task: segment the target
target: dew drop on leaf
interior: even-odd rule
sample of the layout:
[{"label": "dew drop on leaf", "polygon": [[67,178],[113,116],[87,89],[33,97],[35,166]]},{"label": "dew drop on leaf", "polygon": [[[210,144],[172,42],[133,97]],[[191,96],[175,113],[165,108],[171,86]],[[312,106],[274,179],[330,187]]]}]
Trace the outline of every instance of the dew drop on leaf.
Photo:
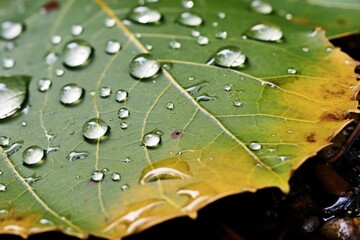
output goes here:
[{"label": "dew drop on leaf", "polygon": [[227,46],[222,48],[221,48],[217,51],[213,60],[214,64],[221,67],[236,67],[240,66],[244,64],[246,60],[246,56],[238,47],[232,46]]},{"label": "dew drop on leaf", "polygon": [[65,71],[62,69],[56,69],[55,71],[55,75],[58,77],[60,77],[64,75]]},{"label": "dew drop on leaf", "polygon": [[201,82],[201,83],[191,86],[185,89],[185,92],[186,90],[189,94],[193,95],[197,94],[200,90],[202,88],[208,85],[208,82]]},{"label": "dew drop on leaf", "polygon": [[14,67],[15,65],[15,60],[13,58],[5,57],[4,59],[3,57],[2,64],[3,69],[10,69]]},{"label": "dew drop on leaf", "polygon": [[87,41],[77,39],[79,40],[73,40],[67,43],[64,48],[63,53],[63,62],[64,66],[69,68],[72,69],[81,68],[89,64],[93,58],[94,53],[94,49],[93,48]]},{"label": "dew drop on leaf", "polygon": [[218,99],[215,97],[209,96],[205,94],[204,95],[196,96],[195,99],[197,102],[206,101],[213,101]]},{"label": "dew drop on leaf", "polygon": [[43,78],[45,79],[40,79],[38,82],[38,90],[41,92],[45,92],[49,90],[51,86],[52,82],[50,79],[47,79]]},{"label": "dew drop on leaf", "polygon": [[106,19],[105,17],[104,26],[107,28],[111,28],[115,26],[116,22],[117,21],[113,18],[111,18],[107,17]]},{"label": "dew drop on leaf", "polygon": [[82,34],[84,30],[84,29],[81,25],[75,24],[76,25],[72,25],[71,28],[71,34],[74,36],[78,36]]},{"label": "dew drop on leaf", "polygon": [[277,26],[273,24],[267,23],[260,23],[262,24],[257,24],[253,26],[245,32],[245,35],[250,38],[257,40],[263,41],[267,41],[271,42],[278,41],[282,38],[283,34],[280,28]]},{"label": "dew drop on leaf", "polygon": [[166,104],[168,105],[166,106],[168,110],[173,110],[175,107],[174,103],[170,101]]},{"label": "dew drop on leaf", "polygon": [[42,179],[42,177],[37,175],[36,174],[35,172],[34,174],[33,174],[30,176],[26,178],[25,177],[25,181],[29,183],[30,184],[32,184]]},{"label": "dew drop on leaf", "polygon": [[27,122],[25,121],[24,121],[20,124],[24,127],[28,126],[27,125]]},{"label": "dew drop on leaf", "polygon": [[142,143],[145,147],[150,148],[156,148],[160,146],[161,142],[161,132],[157,131],[158,130],[153,130],[153,131],[148,133],[144,135],[142,139]]},{"label": "dew drop on leaf", "polygon": [[62,37],[59,35],[54,35],[53,37],[52,35],[51,42],[53,45],[57,45],[62,41]]},{"label": "dew drop on leaf", "polygon": [[5,192],[7,188],[4,184],[0,183],[0,192]]},{"label": "dew drop on leaf", "polygon": [[76,84],[69,84],[62,87],[62,89],[60,91],[60,102],[65,105],[74,105],[80,103],[83,98],[85,90],[83,88]]},{"label": "dew drop on leaf", "polygon": [[309,48],[305,47],[304,46],[301,50],[304,52],[309,52]]},{"label": "dew drop on leaf", "polygon": [[203,46],[208,45],[209,41],[208,37],[204,36],[202,36],[202,35],[197,38],[197,43],[201,46]]},{"label": "dew drop on leaf", "polygon": [[236,99],[233,103],[233,106],[237,107],[241,107],[242,105],[241,101],[237,100]]},{"label": "dew drop on leaf", "polygon": [[176,50],[181,48],[181,43],[175,40],[171,40],[173,41],[170,41],[169,46],[170,48]]},{"label": "dew drop on leaf", "polygon": [[256,151],[261,149],[262,147],[262,145],[260,143],[256,142],[252,142],[249,144],[249,148],[252,150]]},{"label": "dew drop on leaf", "polygon": [[45,58],[45,63],[48,65],[52,64],[56,62],[58,58],[58,55],[54,52],[49,52],[49,53],[45,55],[44,60]]},{"label": "dew drop on leaf", "polygon": [[124,130],[128,128],[129,124],[126,122],[121,122],[120,124],[120,128]]},{"label": "dew drop on leaf", "polygon": [[227,32],[225,31],[218,31],[215,35],[216,38],[219,39],[226,39],[227,37]]},{"label": "dew drop on leaf", "polygon": [[9,41],[13,40],[20,36],[20,34],[24,31],[25,27],[22,23],[18,22],[11,21],[7,20],[8,21],[4,21],[1,23],[0,36],[3,39]]},{"label": "dew drop on leaf", "polygon": [[293,68],[288,68],[287,71],[288,74],[296,74],[297,72],[297,70]]},{"label": "dew drop on leaf", "polygon": [[116,91],[115,96],[115,100],[120,103],[122,103],[126,101],[128,97],[128,92],[124,90],[120,89]]},{"label": "dew drop on leaf", "polygon": [[22,157],[23,155],[23,164],[27,166],[32,166],[39,165],[44,162],[43,161],[45,154],[43,149],[37,146],[31,146],[24,150]]},{"label": "dew drop on leaf", "polygon": [[151,51],[153,48],[154,47],[150,44],[145,44],[146,49],[149,51]]},{"label": "dew drop on leaf", "polygon": [[177,19],[178,22],[182,25],[190,27],[194,27],[199,26],[203,23],[203,19],[198,14],[190,12],[182,12]]},{"label": "dew drop on leaf", "polygon": [[196,36],[196,38],[200,36],[200,32],[194,29],[192,29],[191,32],[191,36],[195,38]]},{"label": "dew drop on leaf", "polygon": [[104,177],[104,173],[100,171],[94,171],[91,176],[91,180],[94,182],[98,182],[102,181]]},{"label": "dew drop on leaf", "polygon": [[10,156],[16,152],[20,149],[21,149],[23,145],[23,141],[19,141],[12,143],[4,152],[9,156]]},{"label": "dew drop on leaf", "polygon": [[120,41],[119,43],[117,40],[110,40],[108,41],[107,41],[106,45],[105,52],[112,55],[113,54],[118,53],[116,52],[120,51],[121,47]]},{"label": "dew drop on leaf", "polygon": [[130,110],[126,108],[120,108],[118,111],[118,117],[121,119],[125,119],[129,117],[130,115]]},{"label": "dew drop on leaf", "polygon": [[71,152],[67,155],[66,159],[70,161],[73,161],[86,158],[87,157],[90,155],[89,152],[83,151],[79,152],[77,151],[73,151]]},{"label": "dew drop on leaf", "polygon": [[162,14],[158,11],[149,7],[145,6],[139,6],[134,8],[133,8],[129,14],[128,14],[127,18],[133,22],[141,24],[153,24],[158,23],[160,22],[162,18]]},{"label": "dew drop on leaf", "polygon": [[130,185],[125,184],[120,187],[122,191],[124,191],[128,190],[129,186]]},{"label": "dew drop on leaf", "polygon": [[115,172],[113,172],[111,176],[111,179],[114,181],[120,181],[121,179],[121,175],[119,173]]},{"label": "dew drop on leaf", "polygon": [[226,17],[226,13],[224,12],[218,12],[217,15],[219,18],[220,19],[225,19]]},{"label": "dew drop on leaf", "polygon": [[195,3],[191,0],[182,0],[181,2],[183,7],[189,9],[193,8],[194,4]]},{"label": "dew drop on leaf", "polygon": [[255,0],[251,2],[250,6],[253,11],[257,13],[264,14],[266,15],[271,13],[273,10],[272,6],[268,3],[264,2],[260,0]]},{"label": "dew drop on leaf", "polygon": [[232,85],[228,84],[225,84],[224,87],[225,92],[226,91],[230,91],[232,89]]},{"label": "dew drop on leaf", "polygon": [[110,128],[106,123],[106,122],[99,118],[93,118],[85,122],[82,128],[82,133],[84,137],[88,140],[99,140],[105,136],[105,134],[107,134],[110,129]]},{"label": "dew drop on leaf", "polygon": [[131,60],[130,65],[130,75],[137,79],[145,79],[153,77],[160,71],[161,66],[158,60],[151,54],[149,54],[144,53],[136,56]]},{"label": "dew drop on leaf", "polygon": [[0,136],[0,146],[2,147],[6,147],[10,146],[10,138],[6,136]]},{"label": "dew drop on leaf", "polygon": [[105,98],[109,97],[110,96],[112,92],[111,88],[107,87],[101,87],[100,90],[100,97]]}]

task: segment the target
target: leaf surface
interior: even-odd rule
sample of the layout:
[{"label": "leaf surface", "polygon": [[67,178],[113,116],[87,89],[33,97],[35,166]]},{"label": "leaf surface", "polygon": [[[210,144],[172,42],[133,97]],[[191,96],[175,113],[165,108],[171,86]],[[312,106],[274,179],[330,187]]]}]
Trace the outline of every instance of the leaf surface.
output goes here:
[{"label": "leaf surface", "polygon": [[[2,142],[0,168],[0,232],[26,235],[37,232],[59,229],[68,234],[84,237],[88,234],[114,239],[128,235],[170,218],[185,215],[196,217],[196,211],[210,202],[227,195],[272,186],[287,190],[290,175],[302,162],[330,143],[331,138],[347,123],[346,114],[356,109],[357,103],[354,97],[357,91],[351,58],[332,46],[320,30],[312,31],[316,21],[307,10],[298,14],[307,16],[313,20],[304,26],[275,12],[266,16],[250,10],[248,2],[230,1],[197,1],[191,11],[199,14],[204,20],[204,24],[193,28],[180,25],[176,19],[185,10],[179,1],[163,1],[147,5],[163,13],[163,19],[157,24],[137,24],[125,19],[136,4],[132,1],[81,1],[69,0],[60,2],[60,8],[39,9],[46,1],[20,6],[8,5],[9,11],[1,11],[1,19],[23,20],[27,28],[14,42],[14,49],[5,41],[0,42],[0,49],[6,49],[4,57],[16,59],[15,67],[0,70],[0,76],[12,76],[16,79],[31,77],[23,109],[0,122],[0,135],[10,138],[11,145]],[[84,39],[94,49],[93,58],[79,70],[63,66],[65,45],[74,39]],[[130,63],[136,54],[147,53],[148,49],[164,65],[155,78],[138,80],[130,75]],[[239,47],[248,58],[243,65],[236,68],[223,68],[207,63],[219,49],[229,45]],[[267,42],[241,37],[252,25],[267,22],[278,25],[284,36],[279,42]],[[100,118],[110,127],[103,139],[89,141],[84,138],[83,125],[92,118]],[[73,105],[61,104],[59,98],[63,85],[78,84],[86,93]],[[47,152],[43,160],[33,166],[22,163],[30,146],[38,146]],[[157,148],[147,148],[144,137],[148,132],[162,139]],[[120,51],[112,55],[105,53],[108,40],[118,40],[122,46]],[[194,29],[209,38],[209,43],[202,47],[191,34]],[[40,92],[38,84],[40,79],[50,79],[53,83],[48,91]],[[120,103],[114,100],[117,89],[128,91],[128,99]],[[85,28],[79,36],[72,36],[71,29],[75,23]],[[129,110],[129,117],[120,120],[117,113],[121,107]],[[101,87],[110,87],[113,93],[108,97],[100,97]],[[116,26],[105,28],[104,23],[109,17],[115,19]],[[218,31],[227,31],[226,39],[215,38]],[[168,45],[175,40],[181,44],[180,49],[173,49]],[[54,35],[62,36],[60,44],[51,44]],[[94,171],[105,177],[100,181],[94,181]],[[51,52],[59,56],[53,63],[48,57]],[[352,13],[352,9],[341,9],[342,16]],[[360,26],[354,23],[345,31],[353,31]],[[120,174],[121,179],[112,180],[113,173]],[[284,8],[296,3],[284,1]],[[335,26],[331,34],[340,34]],[[315,4],[316,8],[325,9],[321,4]],[[66,70],[62,76],[58,70]]]}]

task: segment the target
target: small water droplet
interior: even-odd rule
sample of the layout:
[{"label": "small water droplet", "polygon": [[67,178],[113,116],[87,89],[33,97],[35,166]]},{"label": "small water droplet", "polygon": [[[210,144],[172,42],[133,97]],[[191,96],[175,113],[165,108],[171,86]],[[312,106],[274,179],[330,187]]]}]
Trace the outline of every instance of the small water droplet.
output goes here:
[{"label": "small water droplet", "polygon": [[104,26],[107,28],[111,28],[115,26],[116,22],[117,21],[113,18],[111,18],[107,17],[106,19],[105,17]]},{"label": "small water droplet", "polygon": [[20,36],[20,34],[24,31],[25,27],[22,23],[10,21],[8,19],[7,21],[3,21],[1,24],[0,33],[0,37],[5,40],[10,41],[15,39]]},{"label": "small water droplet", "polygon": [[111,88],[107,87],[101,87],[100,90],[100,97],[105,98],[109,97],[110,96],[112,92]]},{"label": "small water droplet", "polygon": [[[213,60],[214,64],[218,66],[225,67],[236,67],[240,66],[244,64],[246,60],[246,56],[238,47],[232,46],[228,46],[221,48],[217,51]],[[209,63],[213,62],[212,61],[211,59],[208,63]]]},{"label": "small water droplet", "polygon": [[206,95],[199,95],[201,96],[196,96],[195,99],[197,102],[206,101],[213,101],[218,99],[215,97],[210,96]]},{"label": "small water droplet", "polygon": [[276,25],[268,23],[260,23],[262,24],[257,24],[253,26],[245,32],[245,35],[250,38],[257,40],[263,41],[267,41],[271,42],[278,41],[282,38],[283,34],[280,28]]},{"label": "small water droplet", "polygon": [[125,119],[129,117],[130,115],[130,110],[126,108],[120,108],[118,112],[118,117],[121,119]]},{"label": "small water droplet", "polygon": [[254,151],[260,150],[262,147],[262,145],[257,142],[252,142],[249,144],[249,148]]},{"label": "small water droplet", "polygon": [[83,98],[85,90],[83,88],[76,84],[69,84],[62,87],[62,89],[60,91],[60,102],[65,105],[74,105],[80,103]]},{"label": "small water droplet", "polygon": [[75,24],[71,26],[71,34],[74,36],[78,36],[82,34],[84,30],[84,29],[81,25]]},{"label": "small water droplet", "polygon": [[193,8],[194,4],[195,3],[191,0],[182,0],[182,6],[185,8],[189,9]]},{"label": "small water droplet", "polygon": [[129,186],[130,185],[125,184],[120,187],[122,191],[124,191],[128,190]]},{"label": "small water droplet", "polygon": [[40,79],[38,82],[38,90],[41,92],[45,92],[49,90],[51,86],[52,82],[50,79]]},{"label": "small water droplet", "polygon": [[226,13],[224,12],[218,12],[217,15],[219,18],[220,19],[225,19],[226,17]]},{"label": "small water droplet", "polygon": [[324,50],[327,52],[332,52],[333,50],[333,48],[332,47],[328,47]]},{"label": "small water droplet", "polygon": [[135,33],[135,37],[138,39],[141,39],[142,38],[142,34],[140,33]]},{"label": "small water droplet", "polygon": [[12,143],[4,152],[9,156],[10,156],[16,152],[20,149],[21,149],[23,145],[23,141],[19,141]]},{"label": "small water droplet", "polygon": [[77,39],[78,40],[73,40],[67,43],[64,48],[63,53],[63,62],[64,66],[69,68],[72,69],[81,68],[89,64],[93,58],[94,52],[94,50],[92,46],[86,41]]},{"label": "small water droplet", "polygon": [[184,90],[186,91],[190,94],[193,95],[197,94],[200,90],[202,88],[208,85],[208,82],[204,82],[197,84],[189,87]]},{"label": "small water droplet", "polygon": [[117,40],[109,40],[106,45],[105,52],[109,54],[114,54],[120,51],[121,47],[120,41],[119,43]]},{"label": "small water droplet", "polygon": [[180,14],[180,15],[177,19],[177,21],[181,24],[185,26],[192,27],[200,26],[203,22],[203,19],[198,14],[190,12],[184,12]]},{"label": "small water droplet", "polygon": [[174,103],[170,101],[167,103],[167,109],[169,110],[173,110],[175,107]]},{"label": "small water droplet", "polygon": [[155,24],[160,22],[162,18],[162,14],[158,11],[154,9],[150,8],[146,6],[139,6],[134,8],[130,11],[130,12],[127,17],[128,19],[135,23],[144,24]]},{"label": "small water droplet", "polygon": [[15,65],[15,60],[13,58],[5,57],[4,59],[3,57],[2,63],[2,67],[5,69],[10,69],[14,67]]},{"label": "small water droplet", "polygon": [[121,161],[127,164],[132,162],[132,160],[128,157],[125,159]]},{"label": "small water droplet", "polygon": [[58,77],[60,77],[64,75],[65,71],[62,69],[56,69],[55,71],[55,75]]},{"label": "small water droplet", "polygon": [[52,35],[51,42],[53,45],[57,45],[62,41],[62,37],[59,35],[54,35],[53,37]]},{"label": "small water droplet", "polygon": [[103,179],[105,175],[104,174],[102,171],[94,171],[91,176],[91,180],[94,182],[101,182]]},{"label": "small water droplet", "polygon": [[264,14],[270,14],[273,10],[272,6],[269,3],[263,2],[259,0],[253,0],[250,5],[252,10],[257,13]]},{"label": "small water droplet", "polygon": [[230,84],[225,84],[224,87],[225,92],[226,91],[230,91],[232,89],[232,85]]},{"label": "small water droplet", "polygon": [[117,90],[115,94],[115,100],[120,103],[122,103],[126,101],[128,97],[128,92],[124,90],[120,89],[121,90]]},{"label": "small water droplet", "polygon": [[58,55],[54,52],[49,52],[49,53],[45,55],[44,60],[45,58],[45,63],[48,65],[52,64],[56,62],[58,58]]},{"label": "small water droplet", "polygon": [[201,46],[203,46],[208,45],[209,41],[208,37],[204,36],[202,36],[202,35],[197,38],[197,43]]},{"label": "small water droplet", "polygon": [[42,179],[42,177],[37,175],[36,174],[35,172],[34,174],[33,174],[30,176],[26,178],[25,177],[25,181],[29,183],[30,184],[32,184]]},{"label": "small water droplet", "polygon": [[89,152],[83,151],[79,152],[77,151],[73,151],[71,152],[67,155],[66,159],[70,161],[73,161],[86,158],[87,157],[90,155]]},{"label": "small water droplet", "polygon": [[293,68],[288,68],[287,71],[288,74],[296,74],[297,72],[297,70]]},{"label": "small water droplet", "polygon": [[128,128],[129,126],[130,125],[126,122],[121,122],[120,124],[120,128],[124,130]]},{"label": "small water droplet", "polygon": [[212,26],[214,27],[218,27],[219,23],[218,25],[218,22],[212,22]]},{"label": "small water droplet", "polygon": [[191,32],[191,36],[195,38],[199,37],[201,34],[200,32],[194,29],[192,29]]},{"label": "small water droplet", "polygon": [[303,47],[302,50],[304,52],[309,52],[309,48],[305,47]]},{"label": "small water droplet", "polygon": [[225,31],[220,31],[216,33],[215,36],[217,39],[226,39],[227,37],[227,32]]},{"label": "small water droplet", "polygon": [[39,223],[43,225],[53,225],[55,224],[51,221],[47,219],[40,219]]},{"label": "small water droplet", "polygon": [[21,125],[24,127],[28,126],[27,125],[27,122],[26,121],[22,121]]},{"label": "small water droplet", "polygon": [[121,175],[119,173],[115,172],[113,172],[111,176],[111,179],[114,181],[120,181],[121,179]]},{"label": "small water droplet", "polygon": [[282,162],[286,160],[288,158],[285,156],[280,156],[278,157],[281,162],[282,160]]},{"label": "small water droplet", "polygon": [[4,184],[0,183],[0,192],[5,192],[7,188]]},{"label": "small water droplet", "polygon": [[10,146],[10,138],[6,136],[0,136],[0,146],[2,147],[6,147]]},{"label": "small water droplet", "polygon": [[60,147],[58,146],[50,146],[48,147],[46,152],[49,153],[54,153],[59,151],[60,149]]},{"label": "small water droplet", "polygon": [[139,54],[133,58],[130,64],[130,75],[138,79],[145,79],[153,77],[160,71],[161,66],[159,62],[153,55],[149,54]]},{"label": "small water droplet", "polygon": [[181,48],[181,43],[175,40],[171,40],[173,41],[170,41],[169,46],[170,48],[176,50]]},{"label": "small water droplet", "polygon": [[241,107],[242,105],[242,104],[240,100],[236,100],[233,102],[233,106],[237,107]]},{"label": "small water droplet", "polygon": [[149,51],[151,51],[153,48],[154,47],[150,44],[145,44],[146,49]]},{"label": "small water droplet", "polygon": [[5,45],[4,49],[8,51],[10,51],[14,49],[15,47],[15,43],[13,42],[7,42]]},{"label": "small water droplet", "polygon": [[37,146],[31,146],[24,150],[23,155],[23,164],[27,166],[34,166],[42,164],[44,159],[45,154],[43,149]]},{"label": "small water droplet", "polygon": [[88,140],[99,140],[101,139],[109,132],[110,128],[106,123],[106,122],[99,118],[93,118],[85,122],[82,128],[82,133],[84,137]]},{"label": "small water droplet", "polygon": [[190,81],[194,81],[195,79],[195,77],[191,76],[187,79]]},{"label": "small water droplet", "polygon": [[160,146],[161,142],[161,137],[162,133],[156,129],[144,135],[142,139],[142,143],[145,147],[150,148],[156,148]]}]

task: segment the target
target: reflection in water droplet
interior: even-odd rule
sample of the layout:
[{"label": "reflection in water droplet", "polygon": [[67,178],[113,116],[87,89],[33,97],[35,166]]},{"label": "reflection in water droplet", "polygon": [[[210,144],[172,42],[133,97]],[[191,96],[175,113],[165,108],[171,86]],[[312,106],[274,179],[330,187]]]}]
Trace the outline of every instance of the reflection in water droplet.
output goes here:
[{"label": "reflection in water droplet", "polygon": [[262,14],[270,14],[273,10],[272,6],[269,3],[263,2],[260,0],[255,0],[251,2],[251,9],[255,12]]},{"label": "reflection in water droplet", "polygon": [[167,109],[169,110],[173,110],[175,107],[174,103],[170,101],[170,102],[167,103]]},{"label": "reflection in water droplet", "polygon": [[191,0],[182,0],[182,5],[183,7],[188,9],[193,8],[194,4],[195,3]]},{"label": "reflection in water droplet", "polygon": [[2,147],[6,147],[10,146],[10,138],[6,136],[0,136],[0,146]]},{"label": "reflection in water droplet", "polygon": [[56,69],[55,72],[56,76],[59,77],[63,76],[65,72],[63,69]]},{"label": "reflection in water droplet", "polygon": [[238,48],[234,46],[225,46],[227,47],[220,48],[216,53],[214,59],[209,61],[208,64],[213,62],[215,65],[223,67],[236,67],[240,66],[244,64],[246,60],[246,55]]},{"label": "reflection in water droplet", "polygon": [[274,42],[274,41],[278,41],[282,38],[283,34],[280,28],[277,26],[273,24],[267,23],[263,23],[255,25],[246,31],[245,34],[248,37],[256,40]]},{"label": "reflection in water droplet", "polygon": [[180,15],[177,19],[177,21],[181,24],[185,26],[192,27],[200,26],[203,22],[203,19],[197,14],[189,12],[184,12],[180,14]]},{"label": "reflection in water droplet", "polygon": [[240,100],[236,100],[233,102],[233,106],[237,107],[241,107],[242,105],[242,104]]},{"label": "reflection in water droplet", "polygon": [[84,124],[82,128],[82,133],[84,137],[88,140],[98,140],[102,138],[107,134],[110,129],[110,128],[102,119],[98,118],[93,118],[84,123]]},{"label": "reflection in water droplet", "polygon": [[220,31],[216,33],[215,36],[217,39],[226,39],[227,37],[227,32],[225,31]]},{"label": "reflection in water droplet", "polygon": [[65,105],[74,105],[80,103],[83,98],[85,90],[83,88],[76,84],[67,84],[69,85],[65,85],[60,91],[60,102]]},{"label": "reflection in water droplet", "polygon": [[73,40],[67,43],[64,48],[63,53],[63,65],[71,69],[80,68],[85,66],[89,64],[93,58],[94,52],[94,50],[90,44],[86,41],[77,39],[78,40]]},{"label": "reflection in water droplet", "polygon": [[54,35],[53,37],[52,35],[51,42],[53,45],[57,45],[62,41],[62,37],[59,35]]},{"label": "reflection in water droplet", "polygon": [[0,192],[5,192],[7,188],[4,184],[0,183]]},{"label": "reflection in water droplet", "polygon": [[111,18],[107,17],[106,19],[105,17],[104,26],[107,28],[112,28],[114,25],[115,27],[116,21],[114,18]]},{"label": "reflection in water droplet", "polygon": [[111,178],[113,181],[120,181],[121,179],[121,175],[119,173],[115,172],[113,172]]},{"label": "reflection in water droplet", "polygon": [[67,155],[66,159],[70,161],[73,161],[86,158],[87,157],[90,155],[88,152],[84,151],[81,152],[73,151],[71,152]]},{"label": "reflection in water droplet", "polygon": [[15,65],[15,60],[12,58],[5,57],[4,59],[3,57],[2,63],[2,67],[5,69],[10,69],[14,67]]},{"label": "reflection in water droplet", "polygon": [[49,53],[45,55],[44,60],[45,58],[45,63],[48,65],[52,64],[56,62],[58,58],[58,55],[54,52],[49,52]]},{"label": "reflection in water droplet", "polygon": [[133,58],[130,64],[130,75],[138,79],[143,79],[150,78],[156,75],[159,71],[161,67],[160,63],[159,62],[153,55],[149,54],[139,54]]},{"label": "reflection in water droplet", "polygon": [[204,46],[208,44],[209,42],[209,41],[208,37],[204,36],[200,36],[197,38],[197,42],[200,46]]},{"label": "reflection in water droplet", "polygon": [[293,68],[288,68],[287,71],[288,74],[296,74],[297,72],[297,70]]},{"label": "reflection in water droplet", "polygon": [[118,112],[118,117],[121,119],[125,119],[129,117],[130,116],[130,112],[129,109],[125,108],[120,108]]},{"label": "reflection in water droplet", "polygon": [[78,36],[83,33],[84,29],[81,25],[80,25],[74,24],[76,25],[72,25],[71,28],[71,34],[74,36]]},{"label": "reflection in water droplet", "polygon": [[40,165],[43,161],[45,154],[43,149],[37,146],[29,146],[23,153],[23,164],[27,166],[31,166]]},{"label": "reflection in water droplet", "polygon": [[181,43],[175,40],[171,40],[173,41],[170,41],[169,45],[171,49],[172,49],[176,50],[181,48]]},{"label": "reflection in water droplet", "polygon": [[230,91],[232,89],[232,85],[230,84],[225,84],[224,87],[225,92],[226,91]]},{"label": "reflection in water droplet", "polygon": [[121,90],[117,90],[115,94],[115,100],[120,103],[122,103],[126,101],[128,97],[128,92],[124,90],[120,89]]},{"label": "reflection in water droplet", "polygon": [[110,96],[112,92],[111,88],[107,87],[101,87],[100,90],[100,97],[105,98],[109,97]]},{"label": "reflection in water droplet", "polygon": [[99,182],[103,180],[104,176],[104,173],[100,171],[94,171],[91,176],[91,180],[95,182]]},{"label": "reflection in water droplet", "polygon": [[3,119],[12,116],[22,108],[25,102],[28,90],[28,84],[31,78],[27,76],[4,76],[0,78],[0,119]]},{"label": "reflection in water droplet", "polygon": [[155,130],[144,135],[142,139],[142,143],[145,147],[150,148],[156,148],[160,146],[161,142],[161,135],[162,135],[161,131],[159,131],[155,129]]},{"label": "reflection in water droplet", "polygon": [[52,82],[50,79],[40,79],[38,82],[38,89],[40,92],[44,92],[50,89]]},{"label": "reflection in water droplet", "polygon": [[23,141],[18,141],[13,143],[12,142],[11,146],[4,151],[8,156],[10,156],[16,152],[20,149],[21,149],[23,145]]},{"label": "reflection in water droplet", "polygon": [[126,122],[121,122],[120,124],[120,128],[124,130],[128,128],[129,126],[130,125]]},{"label": "reflection in water droplet", "polygon": [[204,101],[213,101],[218,99],[215,97],[210,96],[206,95],[202,95],[200,96],[196,96],[195,99],[197,102]]},{"label": "reflection in water droplet", "polygon": [[262,145],[256,142],[252,142],[249,144],[249,148],[252,150],[256,151],[261,149],[262,147]]},{"label": "reflection in water droplet", "polygon": [[129,14],[128,15],[128,19],[136,23],[143,24],[152,24],[159,23],[162,18],[162,14],[158,11],[154,9],[152,9],[146,6],[139,6],[134,8],[133,8]]},{"label": "reflection in water droplet", "polygon": [[106,44],[105,52],[109,54],[114,54],[118,52],[119,50],[120,52],[121,46],[120,42],[116,41],[118,40],[109,40]]},{"label": "reflection in water droplet", "polygon": [[1,24],[0,32],[0,36],[2,39],[10,41],[15,39],[20,36],[20,35],[24,30],[25,28],[23,24],[18,22],[8,21],[3,21]]}]

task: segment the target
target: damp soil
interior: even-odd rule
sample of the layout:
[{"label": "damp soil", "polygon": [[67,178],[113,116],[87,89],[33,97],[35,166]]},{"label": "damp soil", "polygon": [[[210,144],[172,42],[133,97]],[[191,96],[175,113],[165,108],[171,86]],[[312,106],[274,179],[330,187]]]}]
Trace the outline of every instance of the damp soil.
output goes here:
[{"label": "damp soil", "polygon": [[[350,116],[354,121],[342,130],[333,140],[334,144],[323,150],[307,161],[295,172],[290,180],[290,192],[286,195],[276,188],[261,189],[254,193],[247,192],[222,198],[199,211],[198,218],[194,220],[184,217],[169,220],[137,234],[124,238],[126,240],[171,240],[180,239],[235,240],[262,239],[287,240],[294,239],[317,240],[360,240],[360,116],[354,114]],[[360,62],[360,33],[352,35],[330,40],[334,44]],[[59,232],[49,232],[30,236],[28,240],[47,240],[52,239],[75,240],[76,238],[64,235]],[[19,240],[23,238],[11,235],[1,235],[0,240]],[[356,66],[354,72],[360,75],[360,66]],[[90,237],[89,240],[100,240],[100,238]]]}]

